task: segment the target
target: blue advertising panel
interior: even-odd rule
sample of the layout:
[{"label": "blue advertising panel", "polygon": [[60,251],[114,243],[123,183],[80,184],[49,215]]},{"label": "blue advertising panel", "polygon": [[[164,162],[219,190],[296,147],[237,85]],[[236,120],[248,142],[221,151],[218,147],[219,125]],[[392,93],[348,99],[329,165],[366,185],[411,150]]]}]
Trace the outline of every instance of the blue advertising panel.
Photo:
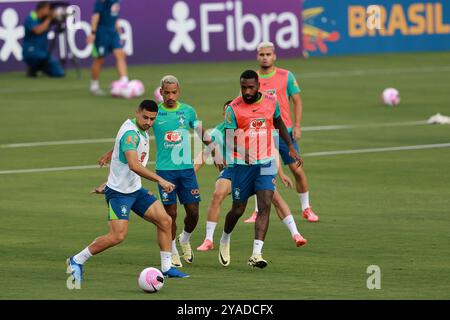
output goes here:
[{"label": "blue advertising panel", "polygon": [[441,51],[450,49],[450,0],[433,1],[419,0],[341,0],[337,1],[323,0],[304,0],[303,21],[303,37],[304,55],[308,56],[395,52],[422,51]]}]

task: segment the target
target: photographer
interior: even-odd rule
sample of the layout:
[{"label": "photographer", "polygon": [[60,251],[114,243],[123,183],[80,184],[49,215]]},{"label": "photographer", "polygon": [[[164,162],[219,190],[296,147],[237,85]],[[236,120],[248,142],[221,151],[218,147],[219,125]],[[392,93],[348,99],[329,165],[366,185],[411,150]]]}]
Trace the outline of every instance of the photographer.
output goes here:
[{"label": "photographer", "polygon": [[63,77],[65,74],[63,69],[59,61],[51,56],[47,37],[50,26],[54,16],[50,3],[46,1],[42,1],[37,4],[36,9],[29,14],[25,21],[25,35],[23,45],[23,54],[24,60],[28,66],[27,76],[32,77],[36,77],[38,72],[42,71],[51,77]]}]

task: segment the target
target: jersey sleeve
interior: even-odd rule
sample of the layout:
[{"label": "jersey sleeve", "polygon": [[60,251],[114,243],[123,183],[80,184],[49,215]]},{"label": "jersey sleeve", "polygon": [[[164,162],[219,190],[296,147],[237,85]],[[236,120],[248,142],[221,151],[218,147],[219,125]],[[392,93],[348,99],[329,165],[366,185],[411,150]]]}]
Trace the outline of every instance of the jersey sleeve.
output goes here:
[{"label": "jersey sleeve", "polygon": [[35,27],[39,25],[39,23],[38,19],[33,16],[33,13],[31,13],[26,19],[24,25],[26,30],[30,31],[31,32]]},{"label": "jersey sleeve", "polygon": [[225,113],[225,129],[236,129],[238,128],[237,123],[233,109],[232,110],[231,106],[228,106]]},{"label": "jersey sleeve", "polygon": [[280,106],[279,105],[278,100],[276,103],[276,106],[273,118],[276,119],[281,116]]},{"label": "jersey sleeve", "polygon": [[99,13],[101,13],[103,9],[103,1],[99,0],[96,0],[94,6],[94,11],[93,9],[94,14]]},{"label": "jersey sleeve", "polygon": [[189,121],[189,127],[193,129],[198,127],[199,122],[197,114],[195,110],[193,108],[192,110]]},{"label": "jersey sleeve", "polygon": [[122,137],[120,143],[120,150],[124,153],[127,151],[137,151],[140,140],[140,138],[136,131],[131,130],[126,132],[125,133]]},{"label": "jersey sleeve", "polygon": [[293,73],[289,71],[288,76],[287,93],[288,97],[290,97],[301,92],[301,90],[295,77]]}]

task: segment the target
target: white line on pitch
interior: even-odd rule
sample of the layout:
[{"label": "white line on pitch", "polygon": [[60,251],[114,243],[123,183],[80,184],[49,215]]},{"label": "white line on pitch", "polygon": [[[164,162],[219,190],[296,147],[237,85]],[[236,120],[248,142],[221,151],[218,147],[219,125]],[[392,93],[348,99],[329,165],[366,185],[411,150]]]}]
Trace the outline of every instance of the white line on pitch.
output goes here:
[{"label": "white line on pitch", "polygon": [[345,125],[336,125],[322,126],[318,126],[306,127],[302,128],[302,131],[318,131],[337,130],[350,129],[363,128],[372,127],[370,128],[385,127],[410,126],[419,125],[423,125],[427,124],[427,121],[423,121],[401,122],[385,123],[367,124]]},{"label": "white line on pitch", "polygon": [[[440,144],[431,144],[423,145],[407,146],[391,147],[377,148],[363,149],[345,150],[341,150],[321,152],[307,153],[303,154],[304,157],[311,157],[330,156],[335,155],[358,154],[365,153],[388,152],[396,151],[417,150],[436,148],[446,148],[450,147],[450,143],[442,143]],[[87,165],[85,166],[57,167],[55,168],[26,169],[8,170],[0,171],[0,175],[7,174],[29,173],[50,172],[60,171],[75,170],[95,169],[100,168],[98,165]],[[153,161],[148,164],[156,164]]]},{"label": "white line on pitch", "polygon": [[[19,143],[8,144],[0,145],[0,149],[18,148],[37,147],[49,146],[66,145],[90,144],[101,143],[110,143],[114,142],[114,138],[104,138],[100,139],[86,139],[72,140],[50,141],[39,142]],[[307,127],[302,128],[302,131],[318,131],[339,130],[359,128],[365,128],[369,127],[373,128],[380,127],[388,127],[407,126],[422,125],[427,124],[427,121],[414,121],[412,122],[404,122],[386,123],[368,124],[346,125],[313,126]],[[155,140],[154,136],[150,136],[150,140]]]},{"label": "white line on pitch", "polygon": [[0,148],[14,148],[35,147],[45,146],[66,145],[86,144],[105,143],[109,143],[114,142],[114,138],[105,138],[103,139],[89,139],[71,140],[51,141],[41,142],[19,143],[0,145]]},{"label": "white line on pitch", "polygon": [[[98,165],[85,165],[83,166],[74,166],[60,167],[48,168],[30,169],[26,169],[8,170],[0,171],[0,175],[7,174],[29,173],[53,172],[63,171],[78,170],[97,169],[102,168]],[[155,164],[155,162],[150,162],[147,164]]]},{"label": "white line on pitch", "polygon": [[405,146],[394,147],[374,148],[363,149],[345,150],[341,150],[321,152],[307,153],[303,154],[304,157],[325,156],[339,155],[352,154],[371,153],[384,152],[398,151],[413,150],[418,150],[436,148],[446,148],[450,147],[450,143],[443,143],[441,144],[429,144],[425,145]]}]

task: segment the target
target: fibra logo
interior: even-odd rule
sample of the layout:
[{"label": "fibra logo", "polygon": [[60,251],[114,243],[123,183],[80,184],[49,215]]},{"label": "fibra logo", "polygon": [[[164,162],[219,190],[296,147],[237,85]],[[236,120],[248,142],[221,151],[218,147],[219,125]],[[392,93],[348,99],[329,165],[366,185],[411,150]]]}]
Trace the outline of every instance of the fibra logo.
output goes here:
[{"label": "fibra logo", "polygon": [[[92,44],[87,45],[85,41],[75,41],[81,35],[87,36],[91,34],[91,27],[90,22],[81,20],[81,8],[77,5],[72,5],[68,7],[69,16],[66,21],[67,33],[67,41],[62,41],[61,37],[58,40],[59,58],[67,58],[70,52],[77,58],[82,59],[89,58],[92,53]],[[12,57],[19,61],[23,61],[22,46],[19,41],[25,37],[25,30],[20,21],[24,21],[26,17],[20,17],[17,11],[13,8],[5,8],[0,14],[0,61],[3,62],[7,61]],[[132,27],[129,21],[123,19],[119,19],[118,24],[121,30],[120,37],[124,44],[124,50],[127,55],[134,55],[133,42],[133,32]],[[49,31],[48,36],[49,40],[56,38],[55,31]],[[111,10],[120,10],[120,4],[119,6]]]},{"label": "fibra logo", "polygon": [[18,25],[19,21],[19,17],[16,11],[12,8],[8,8],[2,13],[1,17],[0,36],[0,40],[4,42],[3,46],[0,51],[0,61],[7,61],[11,55],[15,57],[16,60],[22,60],[22,48],[19,42],[19,40],[23,38],[25,34],[25,30],[23,26]]},{"label": "fibra logo", "polygon": [[[244,13],[243,2],[238,0],[233,1],[229,0],[224,2],[199,3],[199,22],[191,17],[191,9],[185,1],[177,1],[172,8],[172,17],[167,20],[166,29],[174,34],[169,46],[170,53],[177,54],[183,52],[192,53],[199,50],[193,38],[194,34],[200,37],[200,50],[204,53],[211,52],[211,39],[219,34],[225,34],[227,48],[228,52],[241,51],[255,51],[259,43],[263,41],[272,41],[281,49],[299,48],[300,29],[298,17],[294,12],[289,12],[276,13],[270,12],[259,15],[248,13]],[[276,30],[274,39],[269,39],[272,30]],[[248,39],[249,30],[251,30],[252,38]]]}]

